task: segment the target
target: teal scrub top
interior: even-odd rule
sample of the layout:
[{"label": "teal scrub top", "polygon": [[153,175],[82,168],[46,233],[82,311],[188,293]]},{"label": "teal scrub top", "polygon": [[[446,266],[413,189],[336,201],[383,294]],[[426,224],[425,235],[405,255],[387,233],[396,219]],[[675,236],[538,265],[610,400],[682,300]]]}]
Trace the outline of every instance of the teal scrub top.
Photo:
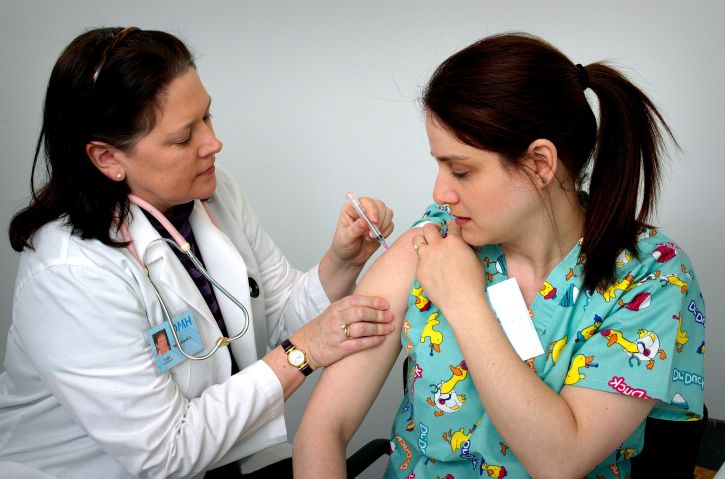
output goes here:
[{"label": "teal scrub top", "polygon": [[[617,260],[615,281],[606,288],[590,292],[581,290],[584,259],[578,243],[552,271],[531,306],[530,314],[545,353],[525,362],[552,390],[558,392],[566,385],[658,400],[649,416],[672,420],[693,420],[701,417],[703,409],[705,304],[689,259],[678,245],[657,230],[647,229],[640,234],[637,245],[638,258],[625,249]],[[495,429],[480,401],[453,332],[440,310],[429,301],[418,282],[411,285],[408,307],[401,335],[402,346],[408,357],[406,393],[394,421],[391,443],[392,451],[385,478],[432,478],[505,477],[522,478],[530,476]],[[586,477],[620,478],[629,474],[631,458],[640,452],[643,441],[644,423]],[[486,287],[508,279],[504,252],[498,244],[472,248],[484,266]],[[443,225],[453,218],[443,206],[431,205],[418,223],[429,221]],[[502,399],[516,391],[500,390]],[[481,344],[481,354],[485,354],[486,346]],[[480,386],[496,388],[496,384]]]}]

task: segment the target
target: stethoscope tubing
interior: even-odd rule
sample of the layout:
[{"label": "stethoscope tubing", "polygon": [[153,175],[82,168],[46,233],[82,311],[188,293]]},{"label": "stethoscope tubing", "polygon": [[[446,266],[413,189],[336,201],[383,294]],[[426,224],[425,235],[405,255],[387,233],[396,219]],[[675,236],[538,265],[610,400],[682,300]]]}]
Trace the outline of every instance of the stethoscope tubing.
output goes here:
[{"label": "stethoscope tubing", "polygon": [[[192,360],[205,360],[212,356],[219,348],[227,346],[231,342],[243,336],[248,331],[250,320],[249,313],[245,305],[230,293],[217,281],[211,276],[199,260],[193,253],[189,244],[178,231],[160,211],[144,200],[134,195],[128,194],[129,201],[150,214],[159,222],[172,237],[174,241],[164,238],[158,238],[151,241],[144,252],[143,257],[139,255],[133,244],[132,239],[125,224],[121,223],[119,229],[123,238],[128,244],[127,249],[139,264],[148,279],[159,302],[165,319],[169,324],[171,332],[180,352],[186,357]],[[218,336],[213,348],[208,352],[200,356],[189,354],[184,351],[175,329],[171,316],[157,288],[151,280],[149,271],[144,260],[146,252],[152,244],[158,241],[163,241],[187,255],[199,272],[220,292],[242,310],[244,317],[244,323],[240,332],[232,337]],[[207,213],[212,221],[211,214],[207,209]]]}]

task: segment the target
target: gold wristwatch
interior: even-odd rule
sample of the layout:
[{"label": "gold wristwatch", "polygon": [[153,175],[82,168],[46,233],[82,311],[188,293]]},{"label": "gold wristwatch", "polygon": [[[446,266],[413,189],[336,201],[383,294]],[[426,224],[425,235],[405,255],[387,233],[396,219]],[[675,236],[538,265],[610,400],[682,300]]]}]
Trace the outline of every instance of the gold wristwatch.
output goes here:
[{"label": "gold wristwatch", "polygon": [[285,339],[281,344],[281,345],[287,356],[287,360],[289,364],[297,368],[306,376],[310,375],[313,371],[307,361],[305,352],[302,350],[297,348],[291,343],[289,339]]}]

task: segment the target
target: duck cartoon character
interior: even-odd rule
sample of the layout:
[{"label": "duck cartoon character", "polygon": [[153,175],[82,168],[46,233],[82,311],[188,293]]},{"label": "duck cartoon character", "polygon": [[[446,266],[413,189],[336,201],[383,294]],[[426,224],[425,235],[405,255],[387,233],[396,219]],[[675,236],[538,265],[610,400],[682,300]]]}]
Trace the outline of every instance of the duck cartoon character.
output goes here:
[{"label": "duck cartoon character", "polygon": [[431,385],[432,389],[433,398],[427,398],[427,403],[440,409],[434,412],[434,416],[441,416],[445,412],[454,412],[460,409],[466,399],[465,395],[459,395],[455,390],[456,385],[468,376],[468,369],[464,360],[457,366],[449,366],[452,376],[446,380],[442,381],[437,385]]},{"label": "duck cartoon character", "polygon": [[420,337],[420,342],[425,343],[426,339],[430,339],[430,356],[433,356],[433,352],[440,352],[440,346],[443,340],[443,334],[440,332],[435,330],[434,327],[441,323],[437,319],[439,312],[433,312],[429,317]]},{"label": "duck cartoon character", "polygon": [[480,474],[483,475],[485,471],[489,478],[500,479],[507,477],[507,469],[503,466],[491,465],[486,462],[483,457],[481,460],[481,467]]},{"label": "duck cartoon character", "polygon": [[424,296],[422,287],[416,283],[412,289],[412,296],[416,297],[415,305],[417,309],[423,312],[427,311],[431,305],[429,299]]},{"label": "duck cartoon character", "polygon": [[632,283],[634,279],[632,275],[628,275],[623,279],[621,281],[617,280],[601,293],[603,297],[606,302],[610,302],[612,299],[616,298],[616,292],[619,290],[625,292],[632,288]]},{"label": "duck cartoon character", "polygon": [[577,332],[577,336],[574,342],[583,342],[593,337],[600,327],[602,323],[602,319],[599,315],[595,314],[594,321],[592,325],[586,327],[580,331]]},{"label": "duck cartoon character", "polygon": [[630,357],[630,366],[632,366],[632,359],[636,359],[638,362],[647,361],[647,369],[651,370],[654,365],[654,360],[658,355],[661,360],[666,359],[666,354],[664,350],[660,349],[660,341],[656,333],[645,329],[638,330],[639,337],[633,341],[628,340],[624,338],[621,332],[613,329],[606,329],[601,331],[601,335],[608,339],[607,347],[611,347],[615,344],[621,346]]},{"label": "duck cartoon character", "polygon": [[557,288],[547,281],[545,281],[541,287],[539,293],[543,296],[545,300],[555,299],[557,296]]},{"label": "duck cartoon character", "polygon": [[558,361],[560,355],[566,345],[569,337],[565,335],[561,338],[555,341],[552,341],[548,350],[547,355],[551,357],[554,364]]},{"label": "duck cartoon character", "polygon": [[598,363],[593,363],[594,356],[587,356],[580,354],[573,358],[570,368],[565,379],[565,384],[571,385],[576,383],[580,380],[586,378],[585,374],[581,373],[580,369],[583,368],[598,367]]},{"label": "duck cartoon character", "polygon": [[677,353],[681,352],[684,346],[689,340],[687,333],[687,331],[682,329],[682,320],[681,313],[677,315],[672,315],[673,319],[677,320],[678,324],[676,336],[676,341],[675,345]]}]

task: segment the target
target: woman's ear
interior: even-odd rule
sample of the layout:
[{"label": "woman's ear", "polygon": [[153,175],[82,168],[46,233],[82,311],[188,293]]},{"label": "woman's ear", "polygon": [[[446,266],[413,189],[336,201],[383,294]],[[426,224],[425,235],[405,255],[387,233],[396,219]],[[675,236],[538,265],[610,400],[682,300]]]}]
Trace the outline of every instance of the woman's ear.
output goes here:
[{"label": "woman's ear", "polygon": [[558,165],[558,158],[556,146],[550,140],[544,139],[536,139],[528,147],[524,162],[528,170],[532,173],[534,181],[537,187],[543,188],[550,184],[556,177]]},{"label": "woman's ear", "polygon": [[106,143],[98,141],[92,141],[86,144],[86,153],[90,160],[99,171],[113,181],[123,181],[125,178],[125,171],[121,163],[117,157],[117,150]]}]

